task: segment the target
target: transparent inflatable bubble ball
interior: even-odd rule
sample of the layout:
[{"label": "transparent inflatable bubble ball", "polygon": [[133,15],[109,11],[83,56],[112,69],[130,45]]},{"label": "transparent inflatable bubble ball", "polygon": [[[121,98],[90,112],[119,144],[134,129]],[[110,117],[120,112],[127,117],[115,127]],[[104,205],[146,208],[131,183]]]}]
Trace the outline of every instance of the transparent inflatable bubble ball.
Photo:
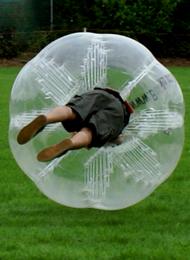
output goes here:
[{"label": "transparent inflatable bubble ball", "polygon": [[[159,63],[146,47],[134,40],[120,35],[85,33],[74,33],[56,40],[43,49],[40,53],[23,67],[15,80],[10,97],[10,115],[9,138],[10,146],[15,159],[20,167],[25,173],[47,197],[63,205],[79,208],[96,208],[106,210],[113,210],[128,207],[142,200],[155,190],[160,184],[166,180],[176,167],[181,155],[184,139],[184,102],[182,92],[176,80],[169,70]],[[60,157],[48,162],[39,162],[36,158],[38,152],[70,136],[68,132],[63,128],[61,123],[47,125],[45,129],[24,145],[18,145],[17,136],[20,130],[37,116],[46,113],[56,107],[65,104],[74,96],[95,88],[96,87],[104,88],[108,87],[119,91],[122,98],[130,104],[134,111],[130,118],[130,122],[123,130],[124,141],[119,145],[107,144],[101,148],[83,149],[70,151]]]}]

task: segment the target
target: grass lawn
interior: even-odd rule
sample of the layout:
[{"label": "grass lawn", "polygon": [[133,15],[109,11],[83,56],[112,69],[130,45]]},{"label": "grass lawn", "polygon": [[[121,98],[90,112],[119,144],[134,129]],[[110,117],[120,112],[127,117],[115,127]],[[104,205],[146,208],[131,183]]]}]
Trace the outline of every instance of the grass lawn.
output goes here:
[{"label": "grass lawn", "polygon": [[147,198],[134,206],[118,211],[104,211],[92,209],[77,209],[65,207],[50,200],[41,193],[33,183],[21,170],[17,165],[10,151],[8,140],[9,110],[9,97],[13,82],[20,68],[0,68],[0,94],[1,126],[0,145],[1,149],[0,156],[0,254],[0,260],[84,260],[151,260],[190,260],[190,215],[189,211],[190,197],[190,165],[189,161],[190,145],[190,126],[189,122],[190,112],[190,85],[190,67],[173,67],[169,68],[180,84],[184,95],[186,106],[186,122],[185,126],[186,138],[182,157],[174,173]]}]

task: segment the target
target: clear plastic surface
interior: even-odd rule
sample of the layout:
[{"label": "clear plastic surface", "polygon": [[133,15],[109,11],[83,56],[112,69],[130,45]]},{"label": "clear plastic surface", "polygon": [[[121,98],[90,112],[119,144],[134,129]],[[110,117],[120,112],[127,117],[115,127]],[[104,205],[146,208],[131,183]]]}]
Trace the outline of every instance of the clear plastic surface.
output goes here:
[{"label": "clear plastic surface", "polygon": [[[184,139],[184,102],[181,90],[176,80],[170,72],[156,60],[149,50],[139,43],[129,38],[120,35],[85,33],[74,33],[54,41],[45,48],[33,59],[24,66],[16,78],[12,89],[10,101],[10,115],[9,138],[11,150],[19,166],[45,195],[58,203],[72,207],[84,208],[89,207],[107,210],[121,209],[133,205],[146,197],[172,173],[178,162],[182,151]],[[123,99],[128,101],[134,109],[129,125],[123,130],[124,142],[117,147],[112,144],[106,145],[102,148],[82,149],[70,152],[49,162],[38,162],[36,156],[39,151],[60,141],[70,136],[60,123],[49,125],[39,134],[25,145],[19,145],[16,140],[19,130],[40,114],[44,114],[59,105],[64,105],[73,96],[90,90],[96,87],[109,87],[119,91]]]}]

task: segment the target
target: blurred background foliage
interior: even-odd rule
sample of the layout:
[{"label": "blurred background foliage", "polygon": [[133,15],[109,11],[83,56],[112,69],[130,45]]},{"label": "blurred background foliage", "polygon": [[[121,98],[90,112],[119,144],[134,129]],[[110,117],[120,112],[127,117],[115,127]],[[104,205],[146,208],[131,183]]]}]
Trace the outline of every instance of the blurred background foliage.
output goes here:
[{"label": "blurred background foliage", "polygon": [[157,57],[183,57],[190,58],[190,0],[90,0],[39,0],[0,0],[0,57],[8,58],[17,56],[22,52],[28,52],[37,53],[50,42],[60,37],[70,33],[81,31],[86,27],[88,32],[102,33],[114,33],[124,35],[132,38],[142,43]]}]

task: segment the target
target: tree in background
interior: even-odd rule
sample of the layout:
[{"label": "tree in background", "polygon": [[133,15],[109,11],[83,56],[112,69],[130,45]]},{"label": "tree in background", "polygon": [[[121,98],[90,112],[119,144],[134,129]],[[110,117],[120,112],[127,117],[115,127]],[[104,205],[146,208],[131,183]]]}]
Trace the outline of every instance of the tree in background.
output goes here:
[{"label": "tree in background", "polygon": [[165,0],[139,0],[135,1],[131,0],[95,0],[95,5],[94,3],[93,9],[96,14],[96,19],[95,23],[97,28],[103,27],[103,28],[124,30],[128,31],[141,32],[171,32],[173,25],[171,22],[171,18],[174,11],[177,5],[177,1],[171,0],[163,1]]},{"label": "tree in background", "polygon": [[174,26],[173,31],[174,33],[183,34],[190,34],[190,1],[188,0],[181,0],[178,4],[176,9],[174,10],[173,15],[173,20]]},{"label": "tree in background", "polygon": [[[50,34],[50,14],[51,0],[13,0],[0,0],[0,33],[6,30],[20,32],[47,31],[39,33],[37,38],[35,34],[28,34],[19,37],[25,40],[32,51],[38,51],[54,39],[63,35],[76,31],[80,31],[85,27],[92,32],[116,33],[125,35],[133,38],[139,41],[152,51],[155,56],[190,56],[189,35],[183,37],[175,34],[189,34],[190,30],[190,4],[189,0],[90,0],[53,0],[53,28]],[[27,37],[33,39],[30,43],[26,41]],[[20,44],[23,45],[24,41]]]}]

